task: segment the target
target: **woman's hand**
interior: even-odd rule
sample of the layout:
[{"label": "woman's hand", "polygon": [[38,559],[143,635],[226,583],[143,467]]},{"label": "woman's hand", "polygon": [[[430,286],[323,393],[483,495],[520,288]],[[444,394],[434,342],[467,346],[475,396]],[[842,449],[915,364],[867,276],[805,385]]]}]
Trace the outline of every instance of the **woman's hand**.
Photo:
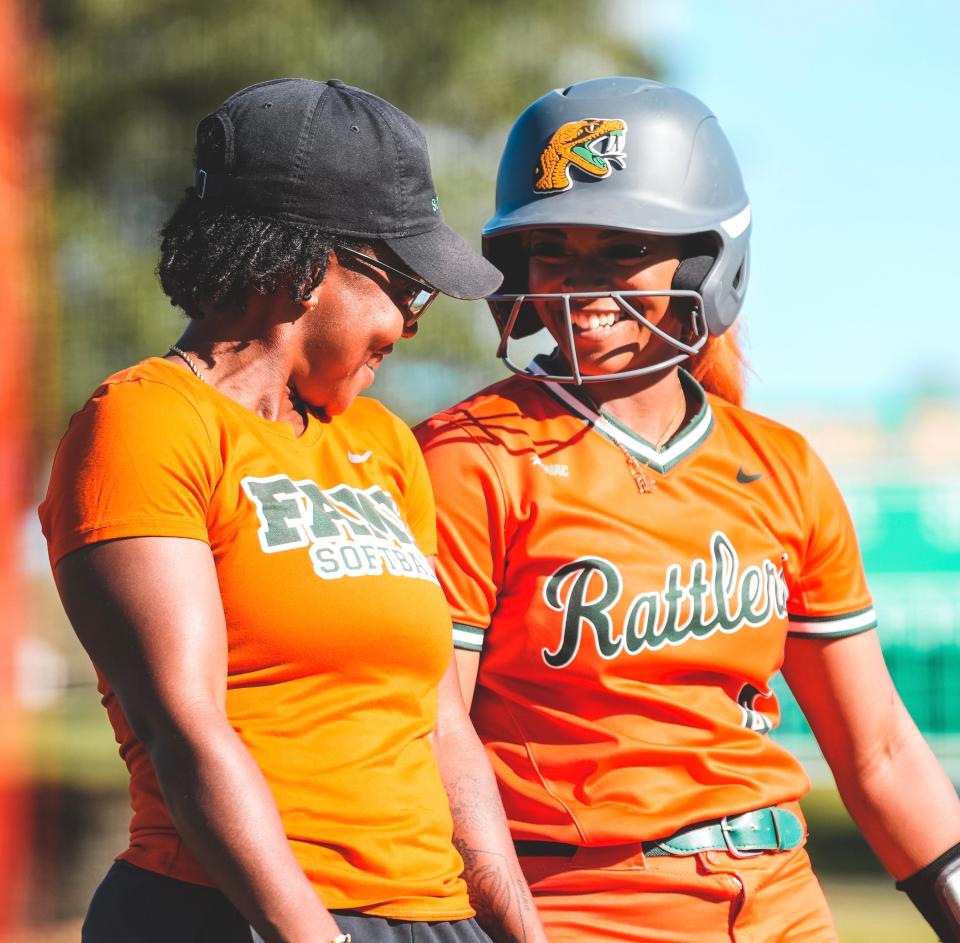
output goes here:
[{"label": "woman's hand", "polygon": [[308,943],[335,938],[340,932],[292,854],[266,780],[226,718],[227,643],[225,621],[211,549],[199,540],[159,537],[142,537],[98,543],[66,555],[56,567],[56,579],[65,609],[83,646],[112,688],[135,735],[148,752],[167,805],[180,835],[214,881],[268,943]]}]

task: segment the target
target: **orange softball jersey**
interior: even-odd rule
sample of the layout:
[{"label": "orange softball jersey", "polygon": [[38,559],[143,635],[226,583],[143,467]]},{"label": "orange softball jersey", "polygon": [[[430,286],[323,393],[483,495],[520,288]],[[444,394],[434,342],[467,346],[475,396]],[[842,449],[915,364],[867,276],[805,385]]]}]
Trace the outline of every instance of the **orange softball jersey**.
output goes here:
[{"label": "orange softball jersey", "polygon": [[[152,358],[107,380],[73,419],[55,460],[49,491],[40,512],[52,564],[80,546],[122,537],[167,536],[207,541],[215,561],[228,632],[227,715],[270,784],[293,851],[326,905],[404,919],[445,920],[471,916],[459,855],[451,844],[452,822],[430,742],[437,711],[437,686],[449,663],[451,622],[445,599],[426,558],[435,552],[435,510],[423,459],[411,432],[377,402],[362,398],[328,423],[311,415],[299,439],[287,423],[268,422],[171,363]],[[195,883],[210,883],[176,833],[146,752],[132,732],[108,683],[100,677],[100,690],[131,778],[131,846],[120,857],[138,866]]]},{"label": "orange softball jersey", "polygon": [[[687,824],[798,799],[810,787],[800,765],[768,736],[780,716],[769,682],[782,663],[787,633],[828,638],[872,629],[875,620],[849,515],[829,474],[799,434],[705,393],[688,374],[680,372],[686,394],[700,405],[695,417],[660,450],[636,436],[568,386],[509,378],[425,422],[417,430],[438,499],[439,577],[452,605],[455,645],[481,654],[472,716],[493,761],[514,837],[600,846],[667,836]],[[643,464],[655,490],[641,494],[626,464],[628,454]]]}]

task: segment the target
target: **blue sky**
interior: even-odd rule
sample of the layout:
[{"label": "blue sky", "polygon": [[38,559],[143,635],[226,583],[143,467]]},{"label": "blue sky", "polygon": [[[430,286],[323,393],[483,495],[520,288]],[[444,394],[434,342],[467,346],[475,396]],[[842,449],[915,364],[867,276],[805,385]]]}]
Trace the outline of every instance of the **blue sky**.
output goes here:
[{"label": "blue sky", "polygon": [[950,387],[960,395],[960,309],[956,284],[960,266],[960,110],[960,70],[955,39],[960,32],[960,4],[930,0],[912,2],[733,0],[625,0],[618,5],[629,31],[665,65],[665,79],[699,96],[715,111],[738,153],[753,207],[752,274],[744,315],[749,360],[758,377],[751,384],[750,404],[759,407],[807,396],[825,402],[883,401],[913,395],[918,389]]}]

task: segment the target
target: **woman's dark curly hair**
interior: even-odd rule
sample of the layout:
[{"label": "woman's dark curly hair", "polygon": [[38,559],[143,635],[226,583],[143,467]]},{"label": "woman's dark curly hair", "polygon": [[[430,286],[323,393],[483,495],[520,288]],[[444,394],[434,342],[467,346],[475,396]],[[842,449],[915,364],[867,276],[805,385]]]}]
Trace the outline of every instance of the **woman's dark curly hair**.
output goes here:
[{"label": "woman's dark curly hair", "polygon": [[293,301],[304,300],[323,279],[330,253],[336,244],[362,249],[369,245],[319,228],[254,215],[229,206],[204,204],[190,188],[162,229],[161,256],[157,271],[161,284],[172,305],[181,307],[190,318],[199,319],[210,309],[242,306],[250,293],[271,294],[283,285],[287,287]]}]

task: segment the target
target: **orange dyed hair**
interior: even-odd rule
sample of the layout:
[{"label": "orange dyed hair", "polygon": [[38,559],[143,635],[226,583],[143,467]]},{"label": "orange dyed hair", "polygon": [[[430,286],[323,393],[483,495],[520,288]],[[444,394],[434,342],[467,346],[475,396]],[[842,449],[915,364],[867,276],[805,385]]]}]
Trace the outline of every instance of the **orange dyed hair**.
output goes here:
[{"label": "orange dyed hair", "polygon": [[737,325],[734,325],[723,334],[709,337],[702,350],[684,365],[706,390],[738,406],[742,405],[744,399],[746,362],[739,344]]}]

